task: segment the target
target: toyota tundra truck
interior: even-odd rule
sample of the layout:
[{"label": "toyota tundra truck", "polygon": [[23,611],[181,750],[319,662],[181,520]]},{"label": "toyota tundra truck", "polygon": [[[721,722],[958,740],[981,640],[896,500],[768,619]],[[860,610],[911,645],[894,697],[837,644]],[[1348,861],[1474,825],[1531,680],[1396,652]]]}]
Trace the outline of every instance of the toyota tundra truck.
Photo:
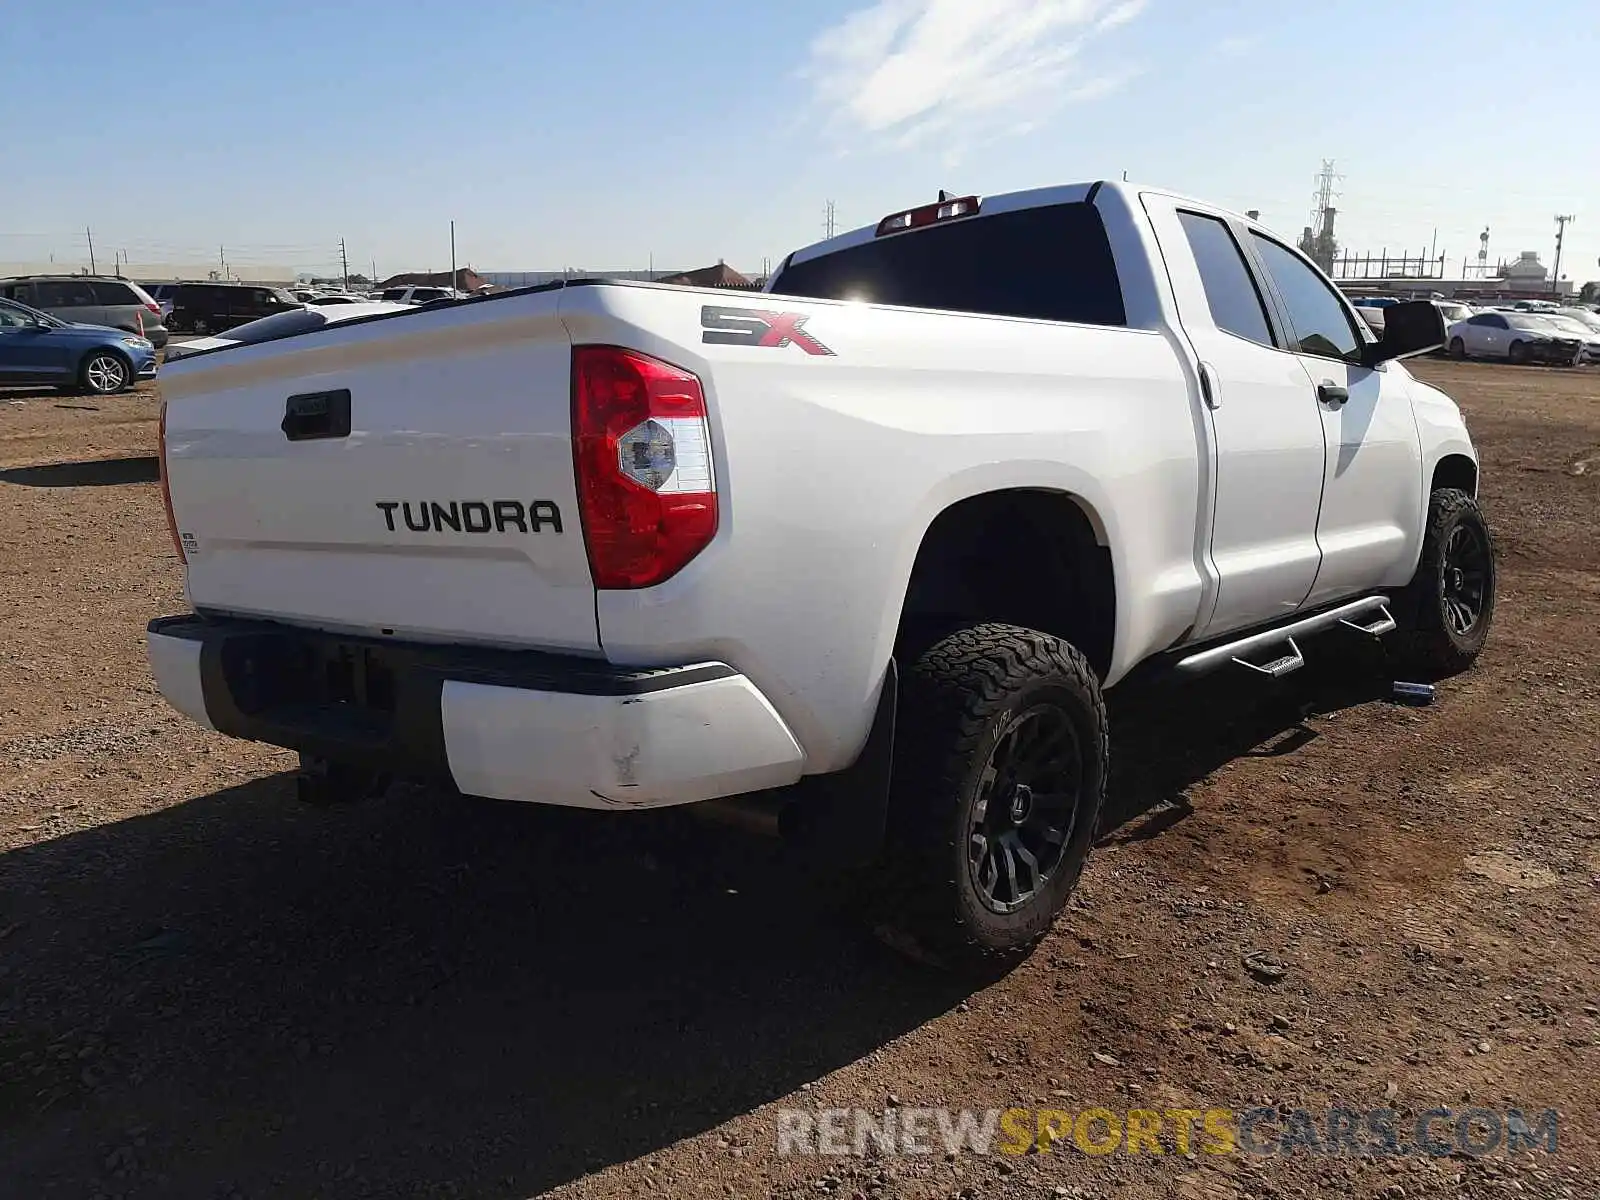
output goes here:
[{"label": "toyota tundra truck", "polygon": [[1456,403],[1410,374],[1401,360],[1440,347],[1445,331],[1432,303],[1394,304],[1377,338],[1314,263],[1255,221],[1161,190],[1103,181],[990,196],[946,196],[788,255],[762,292],[583,279],[346,322],[309,333],[193,354],[162,374],[161,484],[191,611],[149,623],[148,662],[169,703],[208,729],[299,751],[307,800],[369,793],[394,776],[438,781],[466,795],[621,811],[696,804],[769,811],[783,837],[875,881],[871,923],[892,944],[942,963],[1003,967],[1029,952],[1067,901],[1093,840],[1109,769],[1105,693],[1132,673],[1285,675],[1343,639],[1384,639],[1397,670],[1438,678],[1468,668],[1485,644],[1495,601],[1494,548],[1478,502],[1479,462]]}]

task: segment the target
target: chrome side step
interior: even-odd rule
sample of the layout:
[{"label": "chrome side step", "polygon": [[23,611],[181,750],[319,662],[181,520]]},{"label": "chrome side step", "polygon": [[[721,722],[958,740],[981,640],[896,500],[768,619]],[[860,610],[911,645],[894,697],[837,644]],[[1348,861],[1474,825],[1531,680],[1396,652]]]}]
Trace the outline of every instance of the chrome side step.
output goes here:
[{"label": "chrome side step", "polygon": [[1305,665],[1306,660],[1292,637],[1285,639],[1289,652],[1263,664],[1254,663],[1243,657],[1237,656],[1232,657],[1233,662],[1250,670],[1275,678],[1279,678],[1299,669]]},{"label": "chrome side step", "polygon": [[[1389,597],[1380,595],[1364,598],[1229,642],[1201,650],[1180,659],[1174,668],[1181,673],[1198,674],[1232,663],[1275,678],[1285,675],[1305,665],[1305,660],[1294,639],[1342,625],[1376,637],[1396,629],[1396,624],[1388,609]],[[1269,648],[1287,646],[1287,653],[1282,652],[1266,664],[1248,661],[1252,654]]]},{"label": "chrome side step", "polygon": [[1397,623],[1385,605],[1380,605],[1375,619],[1370,619],[1365,622],[1344,618],[1338,623],[1356,631],[1375,637],[1379,637],[1397,629]]}]

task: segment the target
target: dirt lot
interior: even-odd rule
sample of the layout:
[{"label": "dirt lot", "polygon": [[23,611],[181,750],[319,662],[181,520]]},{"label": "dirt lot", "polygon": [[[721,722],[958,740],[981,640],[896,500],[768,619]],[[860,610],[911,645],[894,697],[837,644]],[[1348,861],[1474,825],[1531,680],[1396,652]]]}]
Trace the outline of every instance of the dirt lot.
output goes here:
[{"label": "dirt lot", "polygon": [[[1219,676],[1178,693],[1116,697],[1114,813],[1072,908],[1036,957],[1006,980],[975,993],[889,956],[855,936],[827,883],[772,866],[766,846],[666,819],[590,817],[398,788],[384,800],[325,813],[294,804],[284,754],[202,733],[164,709],[141,656],[144,621],[183,606],[155,483],[153,393],[90,402],[0,395],[0,602],[8,616],[0,658],[0,1196],[518,1198],[557,1188],[574,1195],[985,1197],[1595,1196],[1600,1172],[1600,829],[1592,818],[1600,785],[1600,374],[1426,362],[1417,369],[1461,398],[1485,456],[1484,489],[1503,569],[1497,626],[1484,660],[1423,710],[1384,703],[1385,681],[1361,670],[1309,670],[1271,687]],[[1396,1109],[1408,1120],[1433,1106],[1560,1110],[1559,1152],[1378,1158],[1086,1154],[1063,1142],[1047,1154],[847,1160],[776,1156],[776,1107],[889,1106]],[[1280,960],[1287,975],[1265,983],[1241,964],[1254,949]]]}]

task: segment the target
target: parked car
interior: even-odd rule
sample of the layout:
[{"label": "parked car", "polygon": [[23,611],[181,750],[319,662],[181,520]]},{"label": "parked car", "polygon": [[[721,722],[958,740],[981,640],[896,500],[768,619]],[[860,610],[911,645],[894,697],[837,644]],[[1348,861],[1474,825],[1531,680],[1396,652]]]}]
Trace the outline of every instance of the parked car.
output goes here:
[{"label": "parked car", "polygon": [[1600,315],[1589,309],[1581,307],[1565,307],[1558,310],[1556,315],[1576,320],[1587,328],[1596,331],[1600,331]]},{"label": "parked car", "polygon": [[331,293],[318,295],[305,302],[311,305],[319,306],[361,304],[367,302],[367,298],[363,296],[339,293]]},{"label": "parked car", "polygon": [[1350,638],[1389,640],[1396,679],[1466,670],[1486,643],[1495,602],[1495,556],[1477,497],[1479,462],[1458,406],[1402,363],[1443,343],[1444,325],[1428,301],[1389,306],[1382,341],[1363,335],[1349,303],[1306,256],[1243,218],[1192,199],[1109,181],[934,202],[790,254],[761,294],[590,280],[330,326],[281,341],[181,359],[170,366],[160,474],[192,612],[151,622],[146,654],[167,701],[210,729],[301,751],[300,796],[317,804],[374,793],[389,776],[435,777],[468,794],[625,812],[712,800],[786,806],[778,831],[826,859],[872,865],[878,888],[861,912],[892,944],[951,965],[1007,965],[1033,949],[1066,902],[1094,841],[1110,763],[1105,692],[1135,672],[1283,677]]},{"label": "parked car", "polygon": [[1478,313],[1448,327],[1448,354],[1457,359],[1480,357],[1497,358],[1514,363],[1572,364],[1576,361],[1583,343],[1583,338],[1568,331],[1564,332],[1539,315],[1522,311],[1491,311]]},{"label": "parked car", "polygon": [[304,308],[286,289],[244,284],[207,282],[179,284],[174,295],[171,320],[173,329],[202,335],[227,330],[242,324],[281,312]]},{"label": "parked car", "polygon": [[156,301],[159,307],[164,325],[172,310],[173,300],[178,284],[173,282],[141,283],[141,288]]},{"label": "parked car", "polygon": [[1439,311],[1447,326],[1457,321],[1466,320],[1474,314],[1474,309],[1465,304],[1454,301],[1437,299],[1432,301]]},{"label": "parked car", "polygon": [[1561,334],[1578,340],[1580,344],[1579,362],[1600,362],[1600,330],[1584,322],[1556,311],[1538,314],[1539,317]]},{"label": "parked car", "polygon": [[125,279],[79,275],[27,276],[0,280],[0,297],[46,312],[66,322],[119,329],[148,339],[158,350],[166,344],[168,335],[159,304],[137,284]]},{"label": "parked car", "polygon": [[1386,306],[1367,304],[1358,300],[1353,306],[1356,313],[1372,332],[1376,336],[1381,338],[1384,331],[1384,310]]},{"label": "parked car", "polygon": [[138,380],[154,378],[157,372],[157,353],[152,341],[122,329],[66,322],[50,314],[15,301],[0,299],[0,386],[47,384],[69,391],[80,390],[104,396],[125,390]]},{"label": "parked car", "polygon": [[414,285],[384,289],[380,297],[385,301],[417,305],[462,298],[464,294],[452,288]]},{"label": "parked car", "polygon": [[168,363],[202,352],[237,345],[275,340],[319,329],[332,323],[390,312],[410,312],[414,306],[380,302],[365,302],[358,304],[323,306],[306,306],[287,311],[236,327],[226,333],[175,344],[168,349],[166,359]]}]

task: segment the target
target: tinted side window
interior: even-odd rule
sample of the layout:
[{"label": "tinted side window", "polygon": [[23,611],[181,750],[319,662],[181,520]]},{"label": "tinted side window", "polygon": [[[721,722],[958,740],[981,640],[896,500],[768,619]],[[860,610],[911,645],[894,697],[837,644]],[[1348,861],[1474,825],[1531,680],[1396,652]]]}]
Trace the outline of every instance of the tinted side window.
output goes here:
[{"label": "tinted side window", "polygon": [[1180,211],[1179,217],[1199,271],[1213,321],[1219,328],[1267,346],[1275,345],[1261,298],[1232,234],[1224,222],[1216,218]]},{"label": "tinted side window", "polygon": [[1362,344],[1334,290],[1311,268],[1280,244],[1253,232],[1253,242],[1286,307],[1298,350],[1303,353],[1334,358],[1355,358]]},{"label": "tinted side window", "polygon": [[392,288],[383,291],[381,298],[386,301],[399,301],[403,296],[406,289],[402,288]]},{"label": "tinted side window", "polygon": [[859,299],[874,303],[954,311],[1119,326],[1126,322],[1120,283],[1103,222],[1092,205],[1079,202],[955,220],[889,236],[794,265],[782,272],[772,289],[778,294],[816,298]]},{"label": "tinted side window", "polygon": [[102,305],[129,305],[142,303],[130,287],[125,284],[103,281],[97,281],[92,284],[93,292],[98,303]]},{"label": "tinted side window", "polygon": [[35,301],[42,308],[82,307],[99,304],[87,280],[68,280],[64,281],[41,281],[33,285]]}]

